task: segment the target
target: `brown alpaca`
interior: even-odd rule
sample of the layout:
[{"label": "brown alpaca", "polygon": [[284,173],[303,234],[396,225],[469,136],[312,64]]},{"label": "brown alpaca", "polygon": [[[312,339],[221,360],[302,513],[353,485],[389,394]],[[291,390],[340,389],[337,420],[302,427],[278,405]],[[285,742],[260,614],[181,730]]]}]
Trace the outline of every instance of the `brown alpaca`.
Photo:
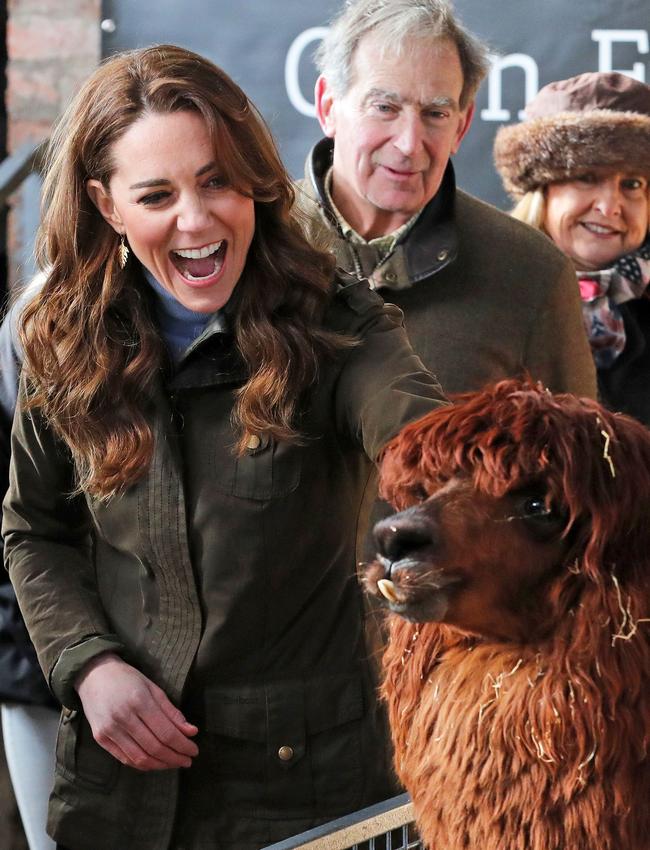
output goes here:
[{"label": "brown alpaca", "polygon": [[455,405],[438,410],[405,429],[387,448],[382,465],[382,494],[401,512],[376,525],[379,559],[366,570],[369,592],[385,595],[393,612],[385,664],[384,694],[389,708],[397,772],[411,795],[423,841],[432,850],[645,850],[650,842],[650,432],[630,418],[609,413],[593,401],[553,395],[529,382],[504,381],[482,392],[461,396]]}]

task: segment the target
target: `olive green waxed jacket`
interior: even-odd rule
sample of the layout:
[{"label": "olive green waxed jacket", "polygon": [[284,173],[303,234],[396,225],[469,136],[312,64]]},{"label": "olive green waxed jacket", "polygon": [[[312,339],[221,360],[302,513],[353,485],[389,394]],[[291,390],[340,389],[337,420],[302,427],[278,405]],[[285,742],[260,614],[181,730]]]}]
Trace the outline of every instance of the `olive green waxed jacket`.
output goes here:
[{"label": "olive green waxed jacket", "polygon": [[[373,678],[364,642],[362,597],[355,575],[355,547],[375,458],[401,425],[442,403],[441,388],[410,349],[396,308],[388,307],[362,283],[352,283],[332,298],[326,326],[358,337],[361,344],[322,364],[319,382],[301,409],[301,445],[251,439],[249,452],[237,459],[230,419],[235,392],[247,377],[226,334],[208,334],[184,359],[173,378],[160,381],[146,405],[156,440],[152,466],[137,484],[107,503],[68,495],[74,486],[69,452],[36,414],[17,413],[13,434],[11,479],[4,512],[5,558],[39,658],[54,692],[66,707],[60,729],[48,830],[69,850],[197,850],[231,847],[252,850],[389,795],[392,790]],[[111,648],[152,678],[199,728],[199,756],[190,770],[141,773],[121,765],[94,742],[71,683],[90,657]]]}]

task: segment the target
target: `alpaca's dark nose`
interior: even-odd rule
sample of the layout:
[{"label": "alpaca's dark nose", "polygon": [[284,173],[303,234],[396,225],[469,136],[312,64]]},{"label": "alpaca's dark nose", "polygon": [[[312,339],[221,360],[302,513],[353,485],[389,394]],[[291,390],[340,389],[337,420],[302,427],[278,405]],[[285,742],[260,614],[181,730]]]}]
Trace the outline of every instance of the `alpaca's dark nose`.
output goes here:
[{"label": "alpaca's dark nose", "polygon": [[431,526],[412,514],[410,509],[402,513],[391,516],[378,522],[374,527],[373,532],[379,555],[391,563],[399,561],[404,558],[416,555],[418,551],[426,547],[431,547],[434,542]]}]

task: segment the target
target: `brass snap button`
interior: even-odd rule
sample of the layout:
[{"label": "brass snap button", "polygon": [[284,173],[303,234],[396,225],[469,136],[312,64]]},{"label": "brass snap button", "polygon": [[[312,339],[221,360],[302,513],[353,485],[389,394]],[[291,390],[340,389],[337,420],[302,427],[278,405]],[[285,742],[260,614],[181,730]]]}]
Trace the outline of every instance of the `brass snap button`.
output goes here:
[{"label": "brass snap button", "polygon": [[255,434],[251,434],[248,439],[246,444],[248,449],[253,450],[258,449],[261,443],[261,440],[259,436]]},{"label": "brass snap button", "polygon": [[395,281],[397,277],[395,273],[391,272],[387,272],[384,277],[388,281],[393,282]]},{"label": "brass snap button", "polygon": [[279,748],[278,752],[278,756],[280,760],[286,762],[291,760],[294,755],[294,751],[292,747],[285,745]]},{"label": "brass snap button", "polygon": [[446,260],[448,256],[448,252],[445,248],[438,253],[437,257],[438,261],[442,262]]}]

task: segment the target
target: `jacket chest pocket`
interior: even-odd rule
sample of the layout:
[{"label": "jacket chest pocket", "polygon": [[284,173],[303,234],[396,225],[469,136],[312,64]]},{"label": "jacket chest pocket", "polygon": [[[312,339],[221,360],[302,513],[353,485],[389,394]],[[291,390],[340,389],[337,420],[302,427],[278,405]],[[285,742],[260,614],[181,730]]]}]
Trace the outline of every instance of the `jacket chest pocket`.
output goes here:
[{"label": "jacket chest pocket", "polygon": [[236,809],[268,818],[301,817],[313,812],[337,814],[354,807],[363,790],[361,735],[364,711],[361,681],[354,677],[324,677],[313,681],[289,680],[256,687],[238,686],[210,689],[206,695],[205,712],[206,741],[211,763],[208,769],[219,788],[219,796]]},{"label": "jacket chest pocket", "polygon": [[284,442],[278,442],[266,436],[251,435],[248,440],[248,447],[242,456],[234,456],[230,450],[228,455],[224,455],[223,445],[215,448],[214,469],[215,475],[214,486],[223,493],[240,498],[264,501],[285,496],[296,490],[300,482],[301,470],[300,447]]}]

